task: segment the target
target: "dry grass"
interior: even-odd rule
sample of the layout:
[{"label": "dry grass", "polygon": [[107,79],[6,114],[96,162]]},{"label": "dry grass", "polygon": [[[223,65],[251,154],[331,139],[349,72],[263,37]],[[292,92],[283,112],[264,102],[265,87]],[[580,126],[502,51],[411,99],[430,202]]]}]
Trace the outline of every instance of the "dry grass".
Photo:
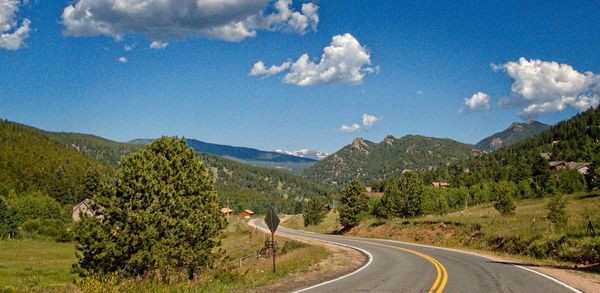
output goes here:
[{"label": "dry grass", "polygon": [[304,225],[304,220],[302,215],[292,215],[287,218],[288,219],[281,224],[288,228],[307,231],[318,233],[330,234],[340,230],[342,228],[338,220],[338,212],[329,212],[326,216],[322,223],[318,225],[313,225],[306,227]]}]

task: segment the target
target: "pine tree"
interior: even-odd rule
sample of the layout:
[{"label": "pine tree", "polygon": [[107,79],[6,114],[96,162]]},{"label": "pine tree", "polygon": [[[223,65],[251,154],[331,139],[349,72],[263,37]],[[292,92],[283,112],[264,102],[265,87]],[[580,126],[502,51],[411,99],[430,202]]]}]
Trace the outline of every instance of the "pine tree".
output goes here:
[{"label": "pine tree", "polygon": [[568,216],[566,212],[566,208],[567,202],[565,197],[561,194],[556,194],[558,195],[553,196],[549,203],[547,208],[548,212],[547,218],[552,222],[557,229],[561,229],[565,227],[568,221]]},{"label": "pine tree", "polygon": [[424,196],[424,187],[423,183],[416,173],[408,172],[393,180],[386,186],[384,195],[381,200],[381,204],[385,212],[385,216],[388,218],[401,217],[413,217],[421,215],[423,212],[423,205],[422,201]]},{"label": "pine tree", "polygon": [[307,204],[304,208],[303,214],[304,224],[305,227],[311,225],[317,225],[322,222],[325,217],[327,212],[325,208],[325,202],[318,197],[314,197],[309,200]]},{"label": "pine tree", "polygon": [[501,215],[510,215],[514,214],[516,207],[513,200],[513,197],[516,191],[515,185],[510,182],[505,181],[501,181],[496,184],[494,190],[494,206],[496,210],[500,212]]},{"label": "pine tree", "polygon": [[368,211],[368,198],[365,192],[365,186],[357,180],[352,180],[346,187],[342,189],[341,194],[339,212],[339,223],[346,228],[350,228],[359,224],[361,215],[364,212]]},{"label": "pine tree", "polygon": [[125,157],[121,162],[115,187],[94,198],[95,202],[105,207],[104,218],[101,222],[92,218],[83,220],[77,236],[80,255],[76,270],[82,276],[116,272],[126,276],[137,276],[158,273],[164,278],[174,273],[185,273],[190,279],[201,268],[210,266],[217,256],[213,251],[219,244],[217,238],[226,223],[220,212],[212,179],[206,167],[198,156],[186,144],[184,139],[164,137],[146,146],[143,150]]}]

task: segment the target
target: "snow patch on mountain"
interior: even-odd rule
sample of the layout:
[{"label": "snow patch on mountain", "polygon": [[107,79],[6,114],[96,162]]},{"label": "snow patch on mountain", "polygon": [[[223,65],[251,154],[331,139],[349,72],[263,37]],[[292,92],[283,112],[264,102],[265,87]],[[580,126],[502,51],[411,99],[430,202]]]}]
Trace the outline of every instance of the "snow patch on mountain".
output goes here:
[{"label": "snow patch on mountain", "polygon": [[290,155],[298,157],[307,158],[318,160],[320,160],[330,155],[329,153],[319,151],[315,151],[307,149],[302,149],[295,151],[290,151],[279,149],[275,150],[276,154],[277,153]]}]

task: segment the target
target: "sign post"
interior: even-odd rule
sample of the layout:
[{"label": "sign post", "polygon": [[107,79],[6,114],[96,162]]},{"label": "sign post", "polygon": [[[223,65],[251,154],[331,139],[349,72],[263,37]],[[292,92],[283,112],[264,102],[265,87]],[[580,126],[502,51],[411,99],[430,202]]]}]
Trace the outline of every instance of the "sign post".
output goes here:
[{"label": "sign post", "polygon": [[276,214],[273,208],[274,207],[270,207],[264,220],[268,227],[271,232],[271,244],[273,267],[273,272],[276,272],[275,261],[276,249],[274,237],[274,234],[279,225],[280,221],[279,217]]}]

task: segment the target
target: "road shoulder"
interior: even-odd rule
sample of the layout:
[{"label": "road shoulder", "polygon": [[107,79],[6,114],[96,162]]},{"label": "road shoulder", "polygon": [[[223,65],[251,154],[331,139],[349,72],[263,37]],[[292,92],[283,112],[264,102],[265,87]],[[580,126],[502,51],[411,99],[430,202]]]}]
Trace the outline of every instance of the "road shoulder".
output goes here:
[{"label": "road shoulder", "polygon": [[351,248],[300,237],[294,237],[290,235],[279,235],[282,237],[307,243],[311,245],[323,247],[330,253],[329,257],[301,272],[291,274],[277,283],[255,289],[250,292],[288,292],[302,289],[330,280],[346,275],[359,269],[367,263],[368,257],[361,252]]}]

